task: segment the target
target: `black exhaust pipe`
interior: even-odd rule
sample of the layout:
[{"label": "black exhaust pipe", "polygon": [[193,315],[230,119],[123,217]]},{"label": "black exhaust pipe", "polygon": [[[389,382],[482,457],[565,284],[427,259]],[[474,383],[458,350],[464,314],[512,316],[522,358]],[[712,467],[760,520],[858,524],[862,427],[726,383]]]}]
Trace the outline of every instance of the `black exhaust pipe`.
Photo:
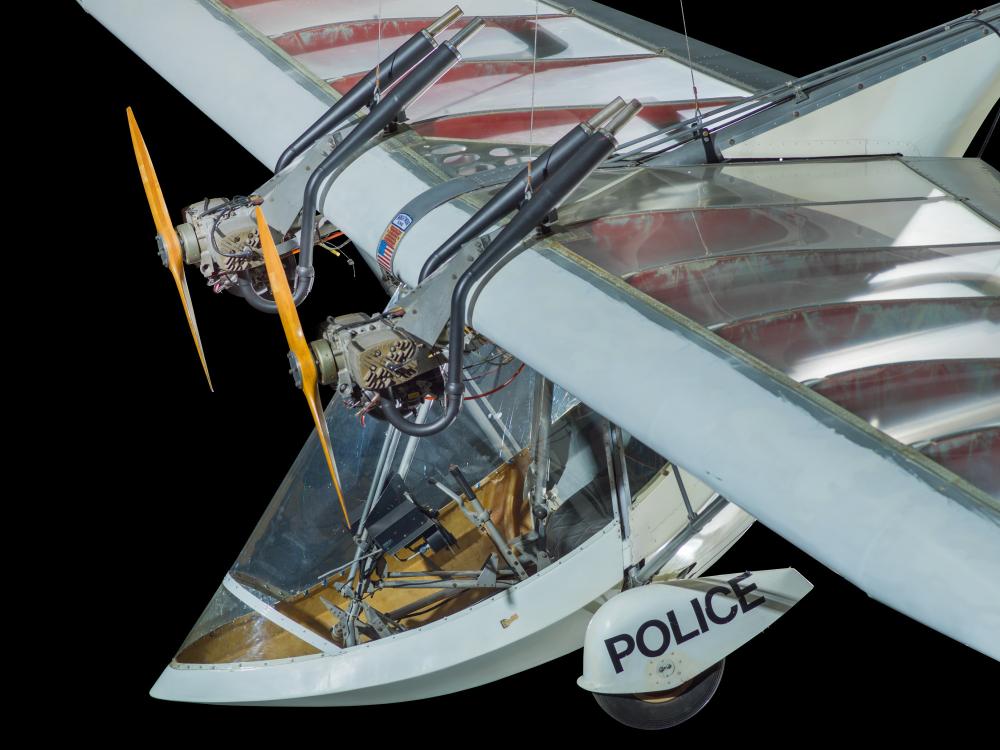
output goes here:
[{"label": "black exhaust pipe", "polygon": [[[525,189],[528,179],[529,167],[525,167],[518,175],[499,191],[457,231],[427,258],[421,269],[418,281],[422,282],[456,253],[462,245],[480,234],[497,221],[520,205],[525,200]],[[577,125],[530,164],[532,190],[540,186],[548,176],[566,162],[594,131],[626,105],[619,96],[589,119]]]},{"label": "black exhaust pipe", "polygon": [[346,120],[364,107],[372,107],[377,85],[384,89],[404,76],[418,63],[437,47],[435,36],[451,25],[462,13],[461,7],[455,6],[431,24],[414,35],[395,51],[380,62],[286,148],[276,163],[275,173],[280,172],[321,137]]}]

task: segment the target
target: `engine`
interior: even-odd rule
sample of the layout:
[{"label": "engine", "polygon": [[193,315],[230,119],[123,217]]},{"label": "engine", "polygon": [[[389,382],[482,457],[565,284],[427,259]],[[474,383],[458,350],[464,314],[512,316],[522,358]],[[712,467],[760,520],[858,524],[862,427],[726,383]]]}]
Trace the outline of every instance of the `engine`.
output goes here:
[{"label": "engine", "polygon": [[[267,284],[259,233],[253,209],[264,202],[259,195],[225,198],[207,198],[184,208],[182,212],[183,222],[176,227],[186,264],[197,265],[210,286],[218,293],[238,285],[237,274],[247,273],[254,288],[267,288]],[[291,258],[290,253],[298,250],[297,225],[287,233],[277,248],[282,258]],[[315,233],[321,245],[333,231],[333,226],[318,218]]]},{"label": "engine", "polygon": [[[357,313],[327,319],[321,331],[321,338],[309,344],[318,367],[320,383],[335,387],[348,406],[368,412],[380,398],[400,399],[402,408],[412,410],[426,398],[439,396],[444,391],[440,367],[444,361],[439,352],[397,327],[394,320],[399,316],[391,311],[385,315]],[[292,357],[292,372],[298,386],[297,364]]]}]

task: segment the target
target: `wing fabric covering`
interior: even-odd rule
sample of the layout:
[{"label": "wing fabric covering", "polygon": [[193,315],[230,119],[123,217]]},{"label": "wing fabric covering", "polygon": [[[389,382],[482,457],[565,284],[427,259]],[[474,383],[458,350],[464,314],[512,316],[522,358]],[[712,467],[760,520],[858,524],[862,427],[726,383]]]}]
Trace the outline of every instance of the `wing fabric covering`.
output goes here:
[{"label": "wing fabric covering", "polygon": [[[488,25],[463,50],[464,58],[408,109],[407,117],[419,134],[452,136],[460,132],[463,139],[511,144],[550,144],[613,98],[627,79],[630,96],[645,102],[644,111],[622,132],[620,140],[631,140],[695,115],[689,66],[554,7],[531,0],[477,0],[460,4],[467,15],[441,36],[442,41],[461,29],[470,16],[483,15]],[[410,0],[406,2],[311,2],[307,0],[273,0],[259,3],[225,0],[241,21],[265,36],[297,62],[341,94],[345,92],[384,57],[442,13],[445,7],[435,0]],[[696,79],[704,112],[729,104],[750,92],[698,71]],[[512,154],[505,154],[500,160],[456,157],[457,167],[467,167],[465,174],[492,169]],[[542,108],[532,131],[530,113],[532,99]]]},{"label": "wing fabric covering", "polygon": [[481,330],[718,490],[765,523],[883,602],[995,658],[1000,656],[1000,263],[1000,227],[947,187],[985,166],[977,159],[937,159],[932,181],[901,157],[605,170],[583,184],[549,236],[499,272],[481,292],[471,319]]},{"label": "wing fabric covering", "polygon": [[[854,328],[856,316],[872,311],[837,301],[847,317],[817,315],[817,308],[806,308],[808,322],[793,334],[751,335],[739,341],[748,348],[773,341],[782,366],[810,365],[812,391],[797,384],[784,373],[611,276],[598,267],[560,249],[575,233],[578,247],[590,237],[577,226],[513,260],[483,288],[472,315],[473,325],[644,441],[669,456],[764,523],[884,603],[992,657],[1000,657],[1000,505],[987,494],[996,492],[998,301],[958,282],[962,275],[937,280],[948,286],[949,297],[921,298],[918,285],[910,317]],[[758,311],[767,311],[775,294],[761,294]],[[710,288],[725,308],[724,284]],[[927,456],[905,447],[893,435],[925,451]],[[858,412],[855,416],[834,404],[831,398]],[[982,271],[971,279],[984,283]]]},{"label": "wing fabric covering", "polygon": [[[615,185],[614,199],[599,195],[572,206],[561,239],[567,247],[796,380],[803,382],[899,441],[914,446],[1000,500],[1000,445],[995,437],[1000,420],[1000,234],[996,226],[897,158],[801,163],[737,164],[715,167],[640,170]],[[979,167],[977,160],[940,159],[939,167],[958,173]]]}]

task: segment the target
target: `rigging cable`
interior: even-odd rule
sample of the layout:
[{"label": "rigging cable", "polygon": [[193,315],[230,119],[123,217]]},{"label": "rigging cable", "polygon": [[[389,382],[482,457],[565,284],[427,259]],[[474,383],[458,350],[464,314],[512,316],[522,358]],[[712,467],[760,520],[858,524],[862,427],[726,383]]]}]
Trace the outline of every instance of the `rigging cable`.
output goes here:
[{"label": "rigging cable", "polygon": [[[982,159],[987,146],[993,135],[1000,117],[1000,106],[997,111],[976,157]],[[976,18],[968,18],[967,21],[980,24],[986,27],[1000,38],[1000,29],[994,26],[990,23],[982,19]],[[977,15],[980,11],[974,11],[972,15]]]},{"label": "rigging cable", "polygon": [[532,181],[533,135],[535,110],[536,77],[539,6],[538,0],[536,0],[533,29],[533,41],[531,87],[531,99],[529,121],[529,134],[527,176],[525,191],[525,199],[529,200],[533,193]]},{"label": "rigging cable", "polygon": [[993,119],[993,121],[980,147],[977,158],[982,159],[984,155],[986,148],[992,137],[996,128],[998,120],[1000,122],[1000,106],[998,106],[996,114]]},{"label": "rigging cable", "polygon": [[[955,24],[965,22],[979,24],[991,31],[1000,39],[1000,29],[989,22],[977,17],[982,11],[977,10],[973,10],[969,17],[960,19]],[[1000,121],[1000,107],[997,112],[984,139],[977,154],[976,158],[982,159],[986,148],[991,139],[996,127],[998,121]]]},{"label": "rigging cable", "polygon": [[700,107],[699,97],[695,81],[690,44],[686,22],[686,18],[683,0],[679,0],[681,12],[683,30],[687,51],[688,60],[695,105],[695,114],[697,121],[699,130],[702,130],[702,113]]},{"label": "rigging cable", "polygon": [[381,42],[382,34],[382,0],[378,0],[377,13],[377,46],[376,50],[375,83],[373,94],[373,106],[378,104],[381,96],[380,83]]}]

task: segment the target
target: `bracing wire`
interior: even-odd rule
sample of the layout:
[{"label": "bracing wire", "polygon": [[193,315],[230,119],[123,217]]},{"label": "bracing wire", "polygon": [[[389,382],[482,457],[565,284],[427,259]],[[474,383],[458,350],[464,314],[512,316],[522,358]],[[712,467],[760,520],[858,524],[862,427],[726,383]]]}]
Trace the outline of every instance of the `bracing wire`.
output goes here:
[{"label": "bracing wire", "polygon": [[690,43],[690,39],[688,34],[684,4],[684,0],[679,0],[681,12],[683,30],[686,46],[693,93],[695,104],[695,114],[699,128],[701,128],[702,116],[697,88],[695,80]]},{"label": "bracing wire", "polygon": [[525,198],[530,199],[533,193],[532,180],[533,138],[535,108],[537,53],[539,8],[539,2],[536,0],[534,18],[534,33],[532,54],[531,97],[529,121],[529,139],[528,150],[527,181],[525,189]]},{"label": "bracing wire", "polygon": [[377,9],[377,22],[378,26],[377,31],[376,64],[376,76],[373,99],[374,103],[378,104],[381,95],[380,82],[381,45],[382,31],[382,0],[378,0]]},{"label": "bracing wire", "polygon": [[981,145],[976,158],[982,159],[985,153],[987,147],[995,131],[998,121],[1000,121],[1000,108],[998,108],[991,125]]}]

